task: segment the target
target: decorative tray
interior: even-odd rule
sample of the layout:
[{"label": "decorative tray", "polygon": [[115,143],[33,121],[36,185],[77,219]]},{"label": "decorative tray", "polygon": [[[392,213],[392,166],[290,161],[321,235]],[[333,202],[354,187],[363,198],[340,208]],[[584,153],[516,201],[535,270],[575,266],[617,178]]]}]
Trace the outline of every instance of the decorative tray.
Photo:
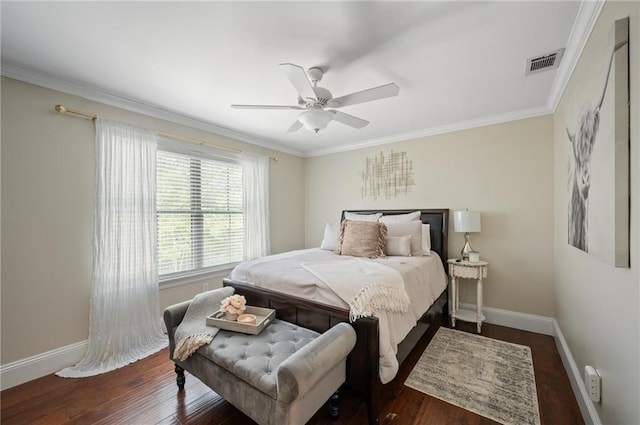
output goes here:
[{"label": "decorative tray", "polygon": [[243,314],[252,314],[256,316],[256,324],[243,323],[236,321],[232,321],[225,319],[224,313],[218,310],[206,318],[206,325],[221,329],[255,335],[259,334],[266,326],[272,322],[275,317],[275,310],[273,309],[251,306],[247,306]]}]

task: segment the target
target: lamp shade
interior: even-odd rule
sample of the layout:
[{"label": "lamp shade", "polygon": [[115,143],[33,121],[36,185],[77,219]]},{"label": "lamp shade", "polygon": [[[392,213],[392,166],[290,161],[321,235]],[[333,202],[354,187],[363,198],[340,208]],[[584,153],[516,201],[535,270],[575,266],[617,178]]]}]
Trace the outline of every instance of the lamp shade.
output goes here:
[{"label": "lamp shade", "polygon": [[332,120],[333,116],[330,112],[323,110],[319,108],[312,108],[302,113],[301,113],[298,119],[304,126],[306,128],[311,131],[317,132],[326,128],[329,122]]},{"label": "lamp shade", "polygon": [[475,211],[464,210],[460,211],[454,211],[454,228],[456,232],[470,233],[473,232],[481,232],[481,226],[480,211]]}]

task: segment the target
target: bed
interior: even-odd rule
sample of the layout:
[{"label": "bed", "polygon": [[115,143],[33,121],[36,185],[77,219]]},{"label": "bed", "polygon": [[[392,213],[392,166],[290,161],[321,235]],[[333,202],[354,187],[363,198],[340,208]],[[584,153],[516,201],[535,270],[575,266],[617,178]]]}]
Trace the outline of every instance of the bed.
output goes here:
[{"label": "bed", "polygon": [[[358,336],[357,344],[348,359],[347,382],[350,387],[366,397],[370,425],[377,423],[380,410],[379,397],[383,385],[394,377],[399,365],[427,329],[429,324],[448,313],[446,282],[447,237],[449,209],[419,209],[421,222],[430,226],[431,249],[435,254],[422,258],[405,257],[388,257],[380,261],[387,266],[401,271],[406,283],[411,282],[403,268],[414,274],[437,274],[432,280],[438,281],[434,288],[421,287],[420,281],[406,285],[408,297],[415,300],[406,315],[385,312],[368,317],[361,317],[352,324]],[[350,322],[350,307],[330,291],[310,284],[304,270],[290,266],[297,261],[307,264],[342,257],[317,248],[280,254],[242,263],[224,281],[224,285],[234,287],[236,292],[246,296],[248,304],[275,309],[278,318],[322,333],[339,322]],[[366,214],[405,215],[417,210],[353,210],[342,212],[341,222],[348,213]],[[271,270],[275,270],[276,275],[271,277],[266,273]],[[399,335],[404,341],[396,341]],[[414,327],[417,321],[420,325]]]}]

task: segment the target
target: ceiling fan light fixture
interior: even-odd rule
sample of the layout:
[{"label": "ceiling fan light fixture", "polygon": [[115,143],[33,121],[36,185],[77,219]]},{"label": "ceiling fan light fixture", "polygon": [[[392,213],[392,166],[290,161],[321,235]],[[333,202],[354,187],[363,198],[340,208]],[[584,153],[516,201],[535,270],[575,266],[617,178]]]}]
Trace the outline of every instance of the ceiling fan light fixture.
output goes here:
[{"label": "ceiling fan light fixture", "polygon": [[307,129],[316,133],[320,130],[322,130],[326,128],[334,116],[329,112],[319,108],[312,108],[302,113],[301,113],[298,119],[304,126]]},{"label": "ceiling fan light fixture", "polygon": [[303,127],[315,133],[325,129],[332,120],[356,129],[360,129],[368,125],[368,121],[362,119],[334,109],[325,110],[324,108],[339,108],[391,97],[399,95],[399,88],[395,83],[391,83],[352,93],[334,99],[330,91],[316,84],[322,79],[325,68],[313,67],[306,71],[301,66],[290,63],[281,63],[280,67],[298,93],[297,105],[256,105],[232,104],[231,108],[242,109],[299,110],[303,111],[286,132],[293,133]]}]

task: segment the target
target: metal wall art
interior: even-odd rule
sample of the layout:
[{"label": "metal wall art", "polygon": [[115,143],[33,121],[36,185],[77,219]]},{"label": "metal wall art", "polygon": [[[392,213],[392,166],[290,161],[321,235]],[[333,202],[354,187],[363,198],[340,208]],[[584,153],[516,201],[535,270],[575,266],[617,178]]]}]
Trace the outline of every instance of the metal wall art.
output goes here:
[{"label": "metal wall art", "polygon": [[366,158],[364,170],[361,172],[362,180],[362,198],[369,196],[375,199],[383,195],[387,199],[410,192],[410,188],[415,184],[414,179],[414,174],[412,161],[408,157],[407,152],[391,152],[386,156],[382,151],[373,158]]}]

